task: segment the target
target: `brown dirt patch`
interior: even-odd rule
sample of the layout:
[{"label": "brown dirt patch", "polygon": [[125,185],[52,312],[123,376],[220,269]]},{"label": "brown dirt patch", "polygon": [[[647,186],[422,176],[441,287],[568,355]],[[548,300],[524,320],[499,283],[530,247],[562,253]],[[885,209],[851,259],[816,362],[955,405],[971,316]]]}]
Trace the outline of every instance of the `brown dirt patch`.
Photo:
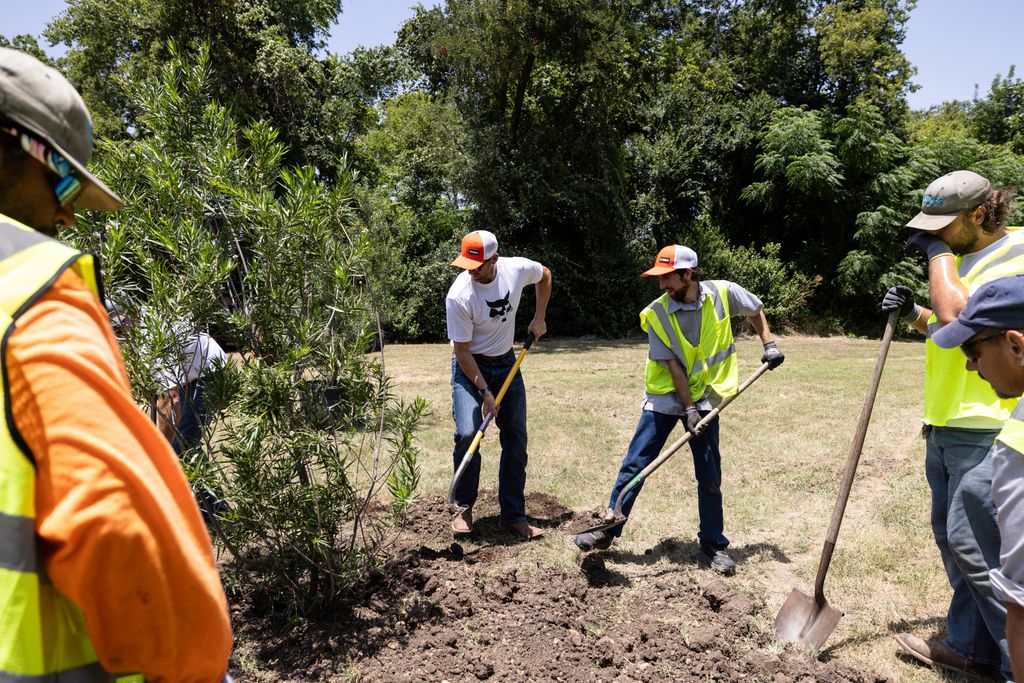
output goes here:
[{"label": "brown dirt patch", "polygon": [[[448,504],[438,498],[417,503],[394,556],[373,580],[327,621],[282,623],[259,615],[253,596],[240,596],[232,610],[238,641],[232,672],[241,681],[349,680],[370,682],[411,681],[694,681],[717,680],[878,682],[885,679],[837,661],[819,662],[800,650],[782,649],[757,624],[766,622],[762,604],[738,593],[712,572],[667,571],[654,563],[641,567],[641,574],[622,575],[600,552],[583,556],[579,572],[554,571],[516,561],[526,545],[496,531],[496,501],[481,495],[476,537],[464,545],[450,539]],[[576,516],[552,497],[533,493],[527,509],[551,535],[563,535],[591,524],[591,511]]]}]

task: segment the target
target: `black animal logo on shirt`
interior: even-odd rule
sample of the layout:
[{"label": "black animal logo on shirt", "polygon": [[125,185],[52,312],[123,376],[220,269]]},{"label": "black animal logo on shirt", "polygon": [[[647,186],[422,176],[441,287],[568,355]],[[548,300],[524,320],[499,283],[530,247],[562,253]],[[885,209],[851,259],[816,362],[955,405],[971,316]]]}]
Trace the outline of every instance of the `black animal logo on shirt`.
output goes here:
[{"label": "black animal logo on shirt", "polygon": [[511,292],[507,292],[503,298],[493,301],[485,300],[490,309],[490,317],[492,321],[496,318],[501,317],[501,322],[505,322],[509,313],[513,310],[509,300]]}]

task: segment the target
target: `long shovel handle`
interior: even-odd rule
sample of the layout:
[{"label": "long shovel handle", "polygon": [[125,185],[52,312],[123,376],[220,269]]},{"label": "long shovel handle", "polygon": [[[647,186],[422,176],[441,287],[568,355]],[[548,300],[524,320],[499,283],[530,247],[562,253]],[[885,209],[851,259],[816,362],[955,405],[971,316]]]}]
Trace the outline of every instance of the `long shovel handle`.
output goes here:
[{"label": "long shovel handle", "polygon": [[[614,515],[617,520],[623,521],[622,508],[625,495],[637,486],[656,470],[679,449],[691,439],[692,435],[688,430],[683,436],[672,444],[653,461],[633,478],[622,490],[617,498],[614,510]],[[698,428],[702,428],[717,417],[719,413],[742,393],[769,369],[769,363],[765,362],[740,385],[736,393],[727,397],[698,423]]]},{"label": "long shovel handle", "polygon": [[[449,489],[449,504],[455,504],[455,490],[469,463],[477,450],[486,430],[494,418],[494,413],[490,413],[482,423],[456,471]],[[527,336],[524,345],[495,398],[495,413],[499,406],[526,355],[535,340],[535,335],[531,332]]]},{"label": "long shovel handle", "polygon": [[855,436],[846,463],[837,499],[835,504],[815,580],[815,601],[820,607],[825,601],[823,590],[826,575],[833,553],[864,443],[882,373],[895,329],[898,310],[893,310],[888,317],[869,390],[865,398]]}]

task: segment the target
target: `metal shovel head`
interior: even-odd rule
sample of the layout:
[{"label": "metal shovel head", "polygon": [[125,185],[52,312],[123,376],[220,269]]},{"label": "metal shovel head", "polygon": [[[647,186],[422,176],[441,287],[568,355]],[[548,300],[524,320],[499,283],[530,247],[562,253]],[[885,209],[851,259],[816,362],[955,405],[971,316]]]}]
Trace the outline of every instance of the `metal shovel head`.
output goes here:
[{"label": "metal shovel head", "polygon": [[814,650],[819,650],[832,633],[843,615],[841,611],[830,605],[823,596],[820,605],[814,597],[794,588],[775,619],[775,632],[779,639],[796,643]]},{"label": "metal shovel head", "polygon": [[576,535],[600,531],[607,530],[623,524],[627,521],[627,517],[624,515],[620,517],[616,517],[597,525],[585,529],[577,533]]}]

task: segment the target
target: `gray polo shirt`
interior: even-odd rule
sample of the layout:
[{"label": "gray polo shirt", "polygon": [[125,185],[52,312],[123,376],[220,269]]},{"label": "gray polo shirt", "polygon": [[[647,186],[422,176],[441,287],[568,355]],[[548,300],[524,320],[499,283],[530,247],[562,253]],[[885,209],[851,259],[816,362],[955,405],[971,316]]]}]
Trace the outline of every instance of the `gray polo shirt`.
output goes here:
[{"label": "gray polo shirt", "polygon": [[[693,346],[698,346],[700,338],[702,315],[701,309],[708,292],[715,296],[717,283],[725,284],[727,290],[728,306],[732,317],[756,315],[764,306],[758,297],[742,287],[730,281],[720,280],[715,281],[700,282],[700,293],[697,302],[691,304],[683,303],[669,297],[668,314],[674,315],[686,340]],[[670,415],[683,415],[685,410],[676,392],[665,394],[649,394],[645,391],[642,403],[643,409]],[[676,357],[670,348],[662,342],[653,329],[649,327],[649,359],[660,363]],[[696,404],[697,409],[701,411],[709,411],[722,400],[709,385],[704,394]]]},{"label": "gray polo shirt", "polygon": [[[990,578],[996,597],[1004,602],[1024,606],[1024,455],[997,438],[992,451],[992,497],[997,509],[997,518],[1001,541],[1000,552],[1000,566],[990,571]],[[1024,401],[1020,401],[1013,412],[1011,419],[1024,420]]]}]

